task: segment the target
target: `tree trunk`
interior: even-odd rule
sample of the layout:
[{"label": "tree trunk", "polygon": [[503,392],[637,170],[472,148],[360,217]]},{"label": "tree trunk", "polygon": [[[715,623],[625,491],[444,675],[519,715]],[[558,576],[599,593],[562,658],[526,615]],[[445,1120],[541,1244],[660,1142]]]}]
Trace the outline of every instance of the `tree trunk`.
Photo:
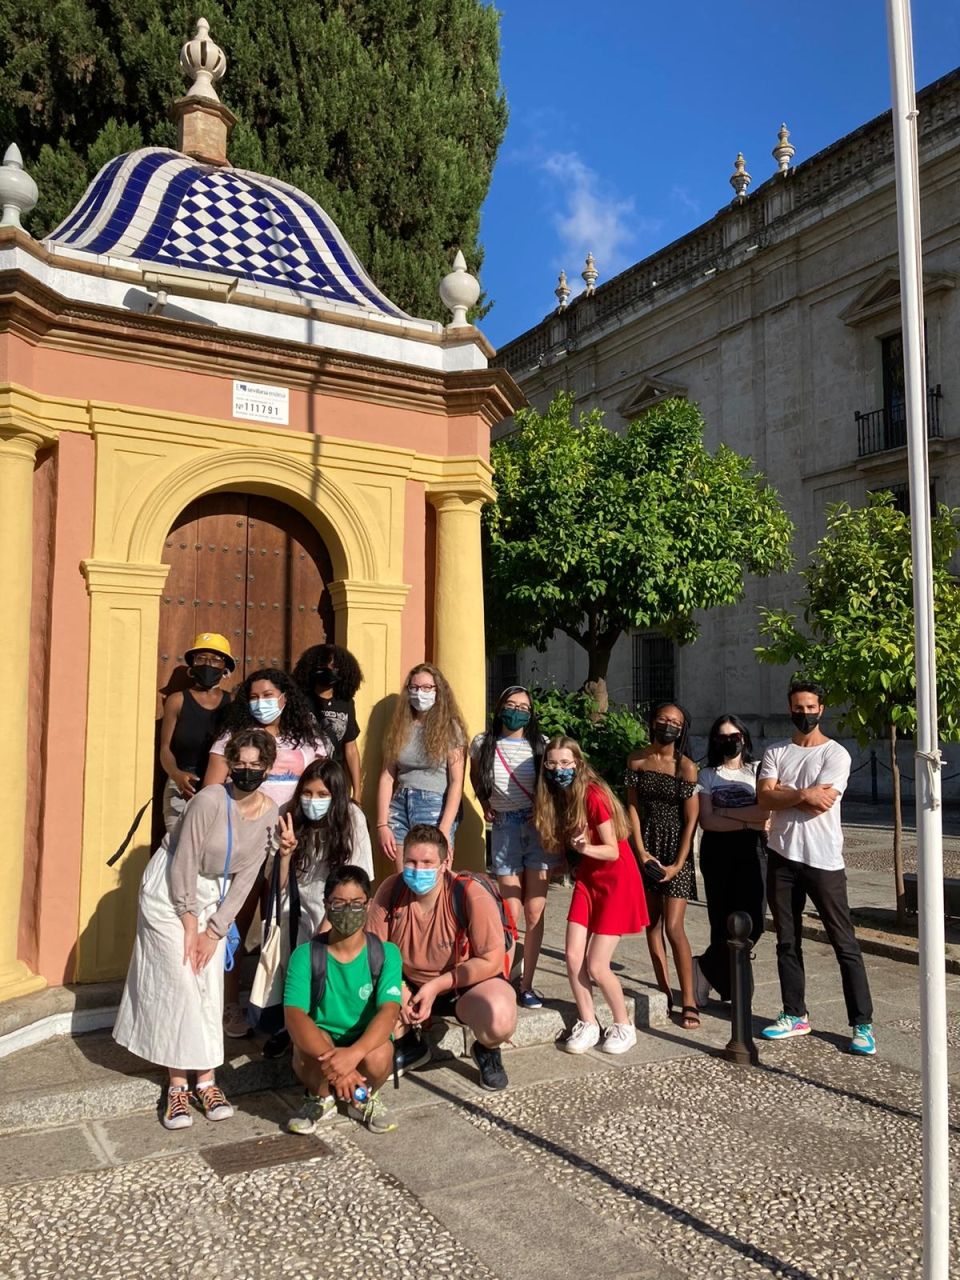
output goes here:
[{"label": "tree trunk", "polygon": [[893,796],[894,824],[893,851],[897,922],[903,924],[906,920],[902,834],[901,782],[897,751],[897,739],[896,726],[891,723],[889,727],[889,741]]},{"label": "tree trunk", "polygon": [[597,639],[592,631],[588,637],[590,642],[587,647],[588,661],[588,676],[582,687],[584,692],[594,699],[598,708],[592,718],[599,721],[609,710],[609,699],[606,679],[613,647],[612,643]]}]

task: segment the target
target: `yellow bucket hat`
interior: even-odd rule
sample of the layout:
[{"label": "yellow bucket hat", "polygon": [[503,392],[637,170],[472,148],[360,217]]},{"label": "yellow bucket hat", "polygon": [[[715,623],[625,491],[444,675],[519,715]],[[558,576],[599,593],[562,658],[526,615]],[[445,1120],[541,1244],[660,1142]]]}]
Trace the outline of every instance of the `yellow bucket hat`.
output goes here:
[{"label": "yellow bucket hat", "polygon": [[184,656],[187,665],[191,665],[195,654],[200,651],[214,652],[223,657],[228,671],[233,672],[237,666],[232,654],[229,642],[225,636],[217,633],[208,633],[204,632],[197,635],[190,649],[186,651]]}]

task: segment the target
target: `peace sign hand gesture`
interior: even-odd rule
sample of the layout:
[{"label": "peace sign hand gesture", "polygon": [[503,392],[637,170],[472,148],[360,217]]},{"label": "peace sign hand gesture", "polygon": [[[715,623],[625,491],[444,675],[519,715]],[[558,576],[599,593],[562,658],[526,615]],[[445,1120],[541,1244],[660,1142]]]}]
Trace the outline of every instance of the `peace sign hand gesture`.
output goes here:
[{"label": "peace sign hand gesture", "polygon": [[280,816],[278,827],[279,849],[281,858],[289,858],[298,845],[294,830],[292,815],[288,813]]}]

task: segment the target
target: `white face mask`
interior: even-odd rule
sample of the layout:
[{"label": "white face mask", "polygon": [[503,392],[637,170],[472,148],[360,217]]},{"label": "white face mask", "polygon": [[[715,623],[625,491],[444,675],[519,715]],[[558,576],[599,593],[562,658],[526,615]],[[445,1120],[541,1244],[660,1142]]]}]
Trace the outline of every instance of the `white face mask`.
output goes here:
[{"label": "white face mask", "polygon": [[409,691],[409,700],[411,705],[415,710],[424,711],[431,709],[434,705],[436,700],[436,690],[425,690],[415,689]]}]

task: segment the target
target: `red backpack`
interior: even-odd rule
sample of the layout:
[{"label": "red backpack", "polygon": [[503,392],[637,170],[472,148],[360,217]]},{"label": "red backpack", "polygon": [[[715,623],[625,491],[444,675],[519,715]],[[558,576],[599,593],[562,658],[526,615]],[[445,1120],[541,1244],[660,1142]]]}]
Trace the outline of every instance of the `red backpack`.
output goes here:
[{"label": "red backpack", "polygon": [[[469,940],[466,901],[467,885],[472,882],[479,884],[494,900],[497,905],[504,933],[504,978],[508,979],[511,965],[510,951],[518,939],[518,929],[506,909],[498,886],[487,875],[468,871],[454,873],[452,894],[454,915],[457,926],[455,945],[458,955],[458,962],[469,958]],[[404,894],[413,896],[403,881],[402,876],[398,876],[393,888],[387,910],[386,921],[388,928]]]}]

